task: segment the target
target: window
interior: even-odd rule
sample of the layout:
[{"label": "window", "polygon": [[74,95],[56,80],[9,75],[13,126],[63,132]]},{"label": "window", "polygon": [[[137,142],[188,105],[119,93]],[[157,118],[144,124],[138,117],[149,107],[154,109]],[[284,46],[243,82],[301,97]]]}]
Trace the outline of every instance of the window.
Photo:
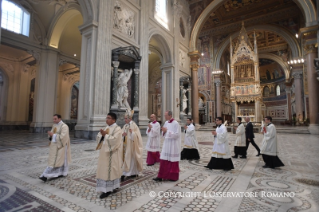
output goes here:
[{"label": "window", "polygon": [[156,0],[155,7],[155,17],[164,27],[168,28],[167,11],[167,0]]},{"label": "window", "polygon": [[7,30],[14,32],[18,34],[22,34],[26,36],[29,36],[30,18],[30,13],[28,12],[23,8],[7,0],[3,0],[2,3],[2,16],[1,27]]},{"label": "window", "polygon": [[279,96],[280,96],[280,86],[278,84],[276,87],[276,95]]}]

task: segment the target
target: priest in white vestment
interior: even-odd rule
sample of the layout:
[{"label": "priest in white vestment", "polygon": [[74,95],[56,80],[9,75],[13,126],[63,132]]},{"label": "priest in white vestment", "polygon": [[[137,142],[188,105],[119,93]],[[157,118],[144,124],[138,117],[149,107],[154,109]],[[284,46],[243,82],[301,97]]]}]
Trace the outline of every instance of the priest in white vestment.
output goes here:
[{"label": "priest in white vestment", "polygon": [[271,122],[273,117],[267,116],[265,118],[265,125],[267,125],[263,127],[262,132],[264,135],[263,142],[262,140],[261,153],[265,164],[262,168],[273,168],[284,166],[284,165],[278,156],[278,143],[275,125]]},{"label": "priest in white vestment", "polygon": [[187,159],[188,160],[199,160],[200,158],[198,150],[198,144],[195,133],[195,127],[192,122],[192,120],[191,118],[187,118],[187,124],[188,125],[184,126],[185,137],[184,142],[184,147],[181,153],[181,160]]},{"label": "priest in white vestment", "polygon": [[[140,131],[138,127],[134,121],[132,119],[133,113],[129,113],[127,112],[124,119],[126,124],[123,128],[122,134],[125,140],[126,140],[126,144],[124,160],[123,165],[123,173],[121,179],[123,182],[125,177],[138,177],[139,173],[142,172],[143,168],[143,143]],[[127,127],[128,124],[128,131],[124,131]]]},{"label": "priest in white vestment", "polygon": [[99,155],[98,162],[96,178],[96,192],[103,192],[100,196],[101,199],[106,197],[110,195],[114,190],[120,187],[120,180],[122,173],[122,167],[123,161],[122,157],[123,151],[122,132],[121,128],[116,123],[117,117],[115,113],[108,113],[106,120],[107,126],[99,132],[96,139],[98,143],[102,142],[102,145],[99,151]]},{"label": "priest in white vestment", "polygon": [[161,161],[160,162],[160,166],[158,176],[152,180],[159,181],[165,180],[176,181],[179,179],[179,166],[181,147],[181,128],[178,122],[172,118],[172,111],[165,111],[165,117],[166,121],[162,129],[162,134],[164,138],[164,141],[160,157]]},{"label": "priest in white vestment", "polygon": [[147,161],[146,159],[147,166],[151,166],[155,164],[156,162],[160,162],[160,126],[159,122],[157,122],[155,114],[151,114],[150,119],[151,122],[150,122],[146,131],[147,136],[148,138],[146,146],[147,154]]},{"label": "priest in white vestment", "polygon": [[242,121],[242,119],[241,117],[237,117],[237,121],[238,125],[236,129],[236,140],[234,146],[234,153],[235,155],[231,157],[234,158],[238,158],[238,155],[241,155],[240,159],[241,158],[246,158],[246,141],[245,128],[241,121]]},{"label": "priest in white vestment", "polygon": [[54,123],[52,127],[51,131],[48,131],[48,135],[50,140],[49,154],[48,163],[47,167],[42,174],[39,179],[45,181],[50,178],[55,178],[67,176],[69,167],[69,163],[71,162],[71,155],[70,144],[69,129],[67,125],[61,120],[61,115],[55,114],[53,117],[53,121]]},{"label": "priest in white vestment", "polygon": [[234,167],[231,158],[231,153],[228,142],[228,135],[227,128],[222,124],[224,120],[220,117],[216,117],[216,122],[217,126],[216,131],[211,131],[214,136],[214,142],[211,159],[207,166],[203,166],[206,168],[213,169],[222,169],[226,171],[228,171],[235,168]]}]

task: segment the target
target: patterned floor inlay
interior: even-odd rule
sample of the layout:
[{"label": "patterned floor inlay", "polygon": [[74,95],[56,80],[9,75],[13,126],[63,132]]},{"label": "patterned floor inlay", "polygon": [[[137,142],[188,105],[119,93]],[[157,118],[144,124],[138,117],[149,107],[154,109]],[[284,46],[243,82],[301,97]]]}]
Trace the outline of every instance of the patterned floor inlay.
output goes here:
[{"label": "patterned floor inlay", "polygon": [[[96,190],[96,183],[95,179],[99,152],[94,150],[96,146],[96,142],[82,139],[71,138],[71,146],[72,162],[69,167],[69,172],[66,177],[50,180],[44,183],[38,178],[47,165],[48,150],[48,142],[46,134],[31,134],[25,131],[10,133],[0,133],[0,211],[61,211],[65,210],[74,211],[152,211],[240,211],[244,212],[265,211],[289,211],[293,212],[300,211],[319,211],[319,160],[318,156],[319,148],[318,142],[319,136],[293,134],[278,134],[278,140],[279,158],[284,162],[285,166],[277,169],[266,169],[262,167],[264,163],[261,157],[255,157],[257,152],[251,144],[246,159],[232,159],[235,169],[227,172],[222,170],[210,170],[203,167],[210,161],[213,142],[213,137],[210,132],[196,132],[199,143],[200,160],[180,161],[180,179],[176,182],[156,182],[151,179],[156,177],[159,169],[159,163],[149,167],[145,164],[147,152],[143,150],[144,171],[136,178],[127,178],[121,185],[120,189],[106,198],[101,200]],[[238,191],[237,186],[244,183],[246,189],[240,188],[240,192],[257,192],[257,196],[249,198],[233,199],[217,197],[193,196],[150,196],[152,191],[175,192],[221,192]],[[286,197],[266,196],[263,193],[294,192],[294,197]],[[228,133],[230,148],[233,154],[233,147],[236,137],[233,133]],[[262,134],[256,134],[256,143],[260,146],[262,139]],[[236,207],[231,209],[226,207],[236,202]],[[147,139],[144,135],[143,141],[144,147]],[[246,174],[249,168],[250,176]]]},{"label": "patterned floor inlay", "polygon": [[0,211],[41,211],[54,212],[58,212],[63,211],[36,197],[24,191],[9,184],[2,180],[0,180]]}]

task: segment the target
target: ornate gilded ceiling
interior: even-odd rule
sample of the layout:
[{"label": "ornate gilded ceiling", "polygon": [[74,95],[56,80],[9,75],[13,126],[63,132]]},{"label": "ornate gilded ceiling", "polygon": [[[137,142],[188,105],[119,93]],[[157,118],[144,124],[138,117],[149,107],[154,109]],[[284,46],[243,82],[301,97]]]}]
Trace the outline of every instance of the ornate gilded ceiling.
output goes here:
[{"label": "ornate gilded ceiling", "polygon": [[[297,5],[291,0],[225,0],[219,7],[218,9],[212,12],[201,29],[201,35],[208,34],[218,35],[240,30],[241,21],[245,21],[245,26],[247,27],[258,24],[276,24],[281,25],[294,33],[299,30],[300,17],[302,19],[302,15]],[[192,17],[192,24],[194,24],[201,13],[213,0],[189,0],[190,8],[190,13]]]}]

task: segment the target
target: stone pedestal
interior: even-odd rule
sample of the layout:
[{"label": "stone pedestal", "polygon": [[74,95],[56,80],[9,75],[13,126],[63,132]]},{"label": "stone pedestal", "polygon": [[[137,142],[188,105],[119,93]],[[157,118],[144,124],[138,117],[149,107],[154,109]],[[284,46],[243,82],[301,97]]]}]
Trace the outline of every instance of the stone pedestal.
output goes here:
[{"label": "stone pedestal", "polygon": [[[117,126],[118,124],[121,128],[125,125],[125,121],[124,119],[126,111],[125,109],[110,109],[110,112],[112,112],[116,114],[117,116],[117,122],[116,120]],[[132,120],[138,125],[139,125],[138,120],[139,111],[134,111],[133,117]],[[141,132],[142,134],[142,131]]]}]

